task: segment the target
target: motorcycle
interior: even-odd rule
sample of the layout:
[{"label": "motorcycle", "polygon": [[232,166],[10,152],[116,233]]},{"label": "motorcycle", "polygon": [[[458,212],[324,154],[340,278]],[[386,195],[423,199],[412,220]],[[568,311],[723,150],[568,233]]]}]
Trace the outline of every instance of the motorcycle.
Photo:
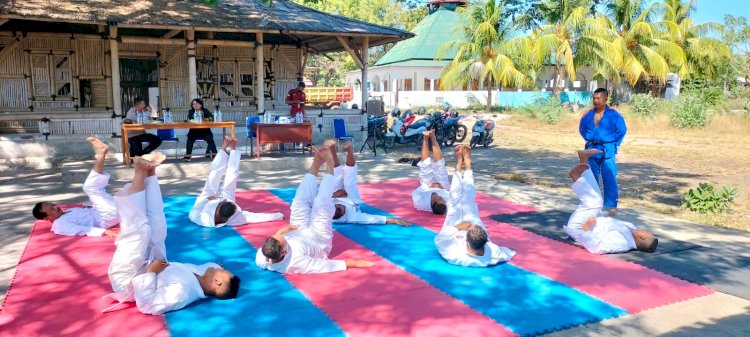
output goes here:
[{"label": "motorcycle", "polygon": [[481,145],[487,147],[494,141],[493,132],[496,123],[492,120],[485,120],[480,117],[476,117],[478,118],[474,124],[472,128],[472,138],[470,142],[470,146],[474,149],[477,145]]},{"label": "motorcycle", "polygon": [[422,132],[429,130],[432,126],[432,118],[425,118],[416,122],[409,124],[413,119],[408,110],[406,110],[404,116],[400,116],[400,111],[394,111],[392,118],[393,118],[393,122],[390,128],[386,134],[385,145],[387,149],[391,149],[397,144],[410,144],[414,143],[418,149],[421,149],[423,136]]},{"label": "motorcycle", "polygon": [[467,132],[467,127],[459,122],[462,118],[455,112],[452,112],[444,116],[445,117],[442,124],[444,132],[443,143],[446,146],[452,146],[456,142],[462,142],[466,138]]}]

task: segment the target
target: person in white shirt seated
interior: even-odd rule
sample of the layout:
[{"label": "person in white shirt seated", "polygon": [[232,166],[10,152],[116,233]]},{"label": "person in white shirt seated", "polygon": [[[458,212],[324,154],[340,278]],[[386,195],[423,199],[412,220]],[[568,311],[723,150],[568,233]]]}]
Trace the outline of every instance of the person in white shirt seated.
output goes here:
[{"label": "person in white shirt seated", "polygon": [[105,236],[116,237],[118,232],[110,228],[120,223],[120,217],[114,203],[114,198],[105,190],[109,183],[110,175],[104,171],[105,158],[108,151],[108,146],[93,136],[86,139],[91,143],[95,153],[95,163],[83,186],[83,190],[89,198],[90,206],[76,207],[63,211],[58,205],[48,202],[39,202],[32,209],[33,216],[39,220],[46,220],[52,222],[51,230],[54,234],[69,236],[83,235],[90,236]]},{"label": "person in white shirt seated", "polygon": [[[333,174],[334,162],[330,150],[326,147],[314,150],[315,158],[308,172],[297,189],[291,207],[290,224],[280,229],[272,236],[268,238],[257,252],[256,257],[256,263],[260,268],[281,273],[305,274],[310,273],[324,273],[341,271],[351,268],[361,268],[373,266],[372,262],[361,260],[334,260],[328,259],[332,246],[333,233],[332,224],[332,218],[334,211],[332,195],[336,183]],[[324,162],[326,166],[325,173],[319,187],[317,181],[317,175]]]},{"label": "person in white shirt seated", "polygon": [[335,212],[333,216],[333,222],[339,224],[394,224],[404,226],[408,226],[412,224],[399,219],[365,213],[360,210],[360,206],[363,202],[358,187],[358,167],[355,159],[351,142],[347,142],[343,143],[342,147],[347,153],[347,157],[345,166],[341,167],[337,154],[337,145],[335,140],[329,140],[324,143],[324,147],[328,148],[332,154],[335,166],[334,175],[336,182],[335,191],[333,195],[335,206]]},{"label": "person in white shirt seated", "polygon": [[[457,164],[451,185],[446,218],[442,228],[434,240],[436,247],[440,254],[447,262],[455,265],[473,267],[486,267],[510,260],[517,253],[511,249],[499,246],[492,242],[484,224],[481,219],[476,202],[476,191],[470,157],[470,148],[465,145],[458,145],[455,149],[455,155],[457,159]],[[461,174],[462,165],[466,170]]]},{"label": "person in white shirt seated", "polygon": [[[132,130],[128,134],[129,144],[130,148],[129,151],[131,157],[139,156],[150,153],[159,147],[162,143],[162,139],[156,135],[148,133],[144,130]],[[125,120],[123,119],[122,123],[127,124],[134,124],[138,122],[138,114],[145,114],[150,119],[153,112],[150,106],[146,104],[145,99],[141,97],[137,97],[134,101],[134,106],[126,112]],[[149,144],[144,150],[142,143],[145,142]]]},{"label": "person in white shirt seated", "polygon": [[603,198],[596,179],[587,163],[589,158],[602,152],[599,150],[591,149],[578,151],[580,163],[569,172],[569,176],[573,181],[572,188],[578,198],[581,202],[569,219],[568,223],[563,228],[566,234],[579,243],[592,254],[622,253],[635,249],[646,252],[654,252],[658,244],[658,240],[648,231],[636,228],[633,224],[610,217],[605,217],[602,212]]},{"label": "person in white shirt seated", "polygon": [[[420,182],[420,186],[413,191],[412,196],[413,202],[415,209],[422,211],[431,212],[437,215],[442,215],[446,213],[447,207],[446,201],[450,198],[449,192],[450,188],[448,175],[441,149],[436,137],[434,130],[423,132],[423,142],[421,152],[421,160],[417,165],[420,170],[419,176]],[[432,157],[430,157],[430,143],[432,147]]]},{"label": "person in white shirt seated", "polygon": [[102,311],[107,312],[117,308],[121,303],[134,301],[139,311],[146,314],[158,315],[170,311],[178,310],[195,301],[211,296],[221,299],[231,299],[237,297],[241,279],[214,263],[207,263],[199,266],[185,263],[167,262],[165,242],[167,231],[167,226],[162,195],[155,169],[165,158],[160,152],[153,152],[148,159],[141,157],[135,158],[135,170],[132,183],[125,186],[123,190],[115,195],[115,202],[122,216],[121,233],[115,241],[116,249],[111,261],[108,274],[114,293],[106,296],[118,302]]},{"label": "person in white shirt seated", "polygon": [[[237,140],[226,137],[223,142],[221,149],[214,158],[211,164],[211,169],[204,187],[189,214],[190,220],[199,225],[207,227],[237,226],[249,223],[257,223],[283,219],[283,213],[256,213],[244,211],[236,204],[235,197],[240,164],[240,153],[236,150]],[[231,148],[228,152],[227,148]]]}]

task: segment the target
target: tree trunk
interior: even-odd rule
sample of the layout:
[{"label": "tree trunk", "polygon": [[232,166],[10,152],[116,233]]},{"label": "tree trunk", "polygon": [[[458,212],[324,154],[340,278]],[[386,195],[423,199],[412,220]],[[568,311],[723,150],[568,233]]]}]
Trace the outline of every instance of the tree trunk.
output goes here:
[{"label": "tree trunk", "polygon": [[489,82],[491,81],[487,80],[488,83],[486,83],[488,96],[487,95],[487,100],[486,113],[489,114],[491,113],[492,98],[491,97],[492,91],[492,87]]},{"label": "tree trunk", "polygon": [[561,90],[559,86],[558,87],[559,82],[559,78],[561,75],[561,71],[560,66],[556,64],[553,78],[553,82],[552,91],[553,95],[559,99]]}]

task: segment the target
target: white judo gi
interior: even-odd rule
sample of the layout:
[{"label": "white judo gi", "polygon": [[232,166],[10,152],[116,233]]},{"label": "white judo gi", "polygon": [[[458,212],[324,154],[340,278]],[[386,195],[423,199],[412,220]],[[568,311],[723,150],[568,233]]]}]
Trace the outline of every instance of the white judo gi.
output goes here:
[{"label": "white judo gi", "polygon": [[[235,197],[237,181],[239,173],[240,157],[240,153],[235,150],[231,150],[229,155],[223,150],[218,152],[211,164],[211,170],[204,187],[189,214],[190,220],[199,225],[209,227],[236,226],[248,223],[257,223],[283,219],[283,213],[255,213],[242,210],[238,205],[234,214],[230,217],[226,223],[218,224],[215,223],[215,216],[216,208],[222,200],[226,200],[230,201],[236,205]],[[216,195],[218,198],[211,200],[208,199]]]},{"label": "white judo gi", "polygon": [[113,196],[106,192],[110,177],[108,173],[100,174],[92,170],[83,185],[83,190],[88,196],[91,206],[79,207],[69,209],[60,217],[52,223],[51,231],[56,234],[70,236],[78,235],[97,236],[103,235],[106,230],[116,225],[120,222],[120,217],[114,201]]},{"label": "white judo gi", "polygon": [[302,182],[297,189],[291,207],[290,224],[299,228],[284,235],[288,245],[287,252],[283,260],[275,264],[270,263],[260,248],[256,254],[256,263],[260,268],[283,273],[295,273],[299,274],[312,273],[323,273],[347,270],[345,260],[329,260],[328,256],[332,248],[333,231],[332,226],[332,219],[335,207],[331,196],[336,185],[335,177],[329,174],[324,175],[319,188],[315,176],[306,173]]},{"label": "white judo gi", "polygon": [[509,260],[517,253],[511,249],[494,244],[490,240],[484,245],[484,256],[476,256],[468,253],[466,239],[468,231],[464,230],[458,230],[456,226],[466,222],[486,228],[480,217],[475,198],[476,192],[472,170],[466,170],[462,178],[459,172],[454,173],[450,191],[450,196],[447,200],[447,214],[443,227],[434,240],[437,248],[442,257],[449,263],[462,266],[483,267],[494,265]]},{"label": "white judo gi", "polygon": [[115,241],[116,249],[109,267],[109,277],[114,293],[106,296],[120,302],[102,311],[110,311],[121,303],[135,301],[138,308],[143,313],[157,315],[169,311],[180,309],[195,301],[206,297],[196,277],[203,275],[209,267],[220,267],[212,262],[201,266],[172,262],[160,273],[146,272],[149,265],[156,259],[166,259],[165,241],[167,232],[163,201],[157,177],[151,176],[145,180],[146,190],[127,195],[127,187],[115,196],[115,202],[122,216],[121,229],[120,234]]},{"label": "white judo gi", "polygon": [[336,185],[333,192],[343,189],[347,192],[347,197],[334,198],[334,203],[345,206],[346,210],[343,216],[332,221],[335,223],[364,224],[385,224],[387,220],[386,216],[374,215],[362,212],[361,213],[360,206],[363,202],[358,187],[358,167],[356,163],[353,167],[345,165],[334,168],[334,175],[336,179]]},{"label": "white judo gi", "polygon": [[[596,254],[619,253],[628,251],[636,248],[636,244],[631,232],[637,228],[631,223],[610,217],[606,217],[602,215],[603,199],[597,181],[590,168],[582,173],[581,177],[572,184],[572,188],[578,198],[580,203],[569,219],[568,223],[563,228],[566,234],[581,244],[590,252]],[[584,232],[583,226],[592,217],[597,218],[593,229]]]},{"label": "white judo gi", "polygon": [[[415,209],[422,211],[432,212],[431,201],[431,197],[434,192],[441,197],[448,203],[450,196],[449,192],[450,188],[448,175],[444,158],[434,163],[431,157],[420,161],[417,165],[420,169],[419,177],[420,181],[420,186],[413,191],[412,196],[413,202]],[[429,187],[433,183],[439,183],[443,188]]]}]

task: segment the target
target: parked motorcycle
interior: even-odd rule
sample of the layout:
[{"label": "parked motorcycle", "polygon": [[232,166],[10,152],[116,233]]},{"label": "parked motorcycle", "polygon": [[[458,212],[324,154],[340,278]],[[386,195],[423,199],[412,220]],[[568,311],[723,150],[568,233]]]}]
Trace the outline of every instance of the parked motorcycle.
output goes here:
[{"label": "parked motorcycle", "polygon": [[451,112],[447,117],[442,123],[444,132],[443,144],[446,146],[452,146],[456,142],[462,142],[466,138],[467,132],[467,127],[460,123],[461,117],[456,114],[455,116]]},{"label": "parked motorcycle", "polygon": [[404,112],[404,116],[400,116],[400,112],[396,115],[392,116],[393,122],[390,128],[386,134],[385,144],[386,148],[391,149],[397,144],[414,144],[419,149],[421,149],[423,135],[422,132],[429,130],[432,126],[432,118],[426,118],[409,124],[411,115],[409,110]]},{"label": "parked motorcycle", "polygon": [[485,120],[480,117],[476,117],[478,118],[474,124],[472,128],[472,138],[469,145],[473,148],[479,145],[486,147],[488,147],[494,140],[493,134],[495,123],[493,120]]}]

